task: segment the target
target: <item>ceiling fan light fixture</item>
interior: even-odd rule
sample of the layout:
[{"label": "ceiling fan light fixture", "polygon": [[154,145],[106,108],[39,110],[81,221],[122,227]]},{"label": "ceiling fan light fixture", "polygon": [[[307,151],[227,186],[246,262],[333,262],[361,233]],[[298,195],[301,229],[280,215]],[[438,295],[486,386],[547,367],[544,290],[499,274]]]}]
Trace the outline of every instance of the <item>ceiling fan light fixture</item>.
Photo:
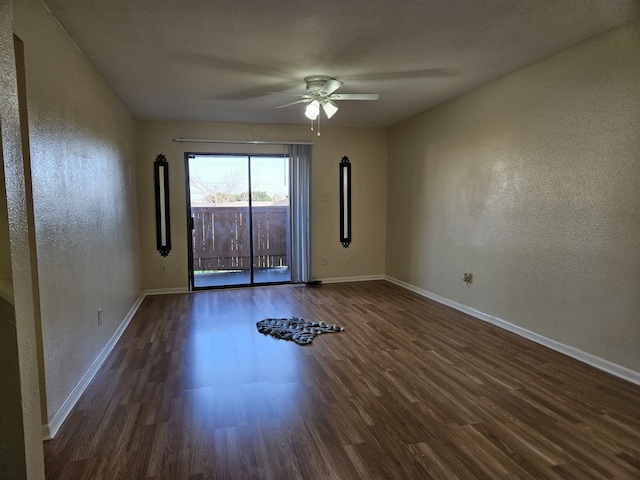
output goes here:
[{"label": "ceiling fan light fixture", "polygon": [[328,99],[326,99],[322,104],[323,109],[328,118],[330,118],[338,111],[338,107],[335,103]]},{"label": "ceiling fan light fixture", "polygon": [[341,94],[336,92],[344,83],[331,77],[323,75],[314,75],[303,78],[306,84],[307,93],[301,94],[285,92],[268,92],[297,96],[301,99],[275,107],[276,108],[282,108],[299,103],[303,103],[307,104],[304,112],[306,118],[311,121],[311,130],[314,131],[314,122],[317,122],[318,131],[319,129],[321,109],[329,120],[338,112],[338,105],[335,103],[339,100],[378,100],[379,94]]},{"label": "ceiling fan light fixture", "polygon": [[317,119],[318,116],[320,111],[320,103],[316,100],[314,100],[308,104],[305,110],[305,115],[308,119],[313,120]]}]

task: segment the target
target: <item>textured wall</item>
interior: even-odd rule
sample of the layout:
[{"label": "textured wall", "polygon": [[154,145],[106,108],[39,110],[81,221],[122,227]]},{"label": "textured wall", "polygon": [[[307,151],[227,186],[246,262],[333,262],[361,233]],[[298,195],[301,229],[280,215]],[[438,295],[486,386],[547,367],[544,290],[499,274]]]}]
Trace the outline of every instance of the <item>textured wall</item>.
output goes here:
[{"label": "textured wall", "polygon": [[13,10],[12,1],[1,1],[0,6],[0,93],[0,179],[2,186],[0,190],[0,232],[2,296],[0,300],[0,478],[8,480],[29,478],[35,480],[44,478],[43,448],[41,438],[40,392],[38,374],[36,330],[34,320],[33,289],[31,273],[31,253],[27,229],[27,204],[21,146],[17,77],[12,26]]},{"label": "textured wall", "polygon": [[11,266],[10,247],[9,230],[8,215],[6,199],[6,191],[4,181],[4,170],[0,164],[0,256],[0,297],[13,304],[13,294]]},{"label": "textured wall", "polygon": [[[132,118],[102,79],[40,2],[35,0],[15,0],[14,5],[14,30],[24,43],[35,222],[41,307],[48,419],[53,418],[125,317],[140,293],[137,253],[137,216],[134,169],[134,124]],[[97,308],[103,308],[103,323],[99,327],[97,323]]]},{"label": "textured wall", "polygon": [[[2,145],[0,145],[0,479],[18,479],[26,476],[25,442],[16,440],[24,438],[24,433],[21,401],[20,372],[14,301],[8,214],[4,170],[4,158]],[[7,48],[11,48],[9,22],[6,23],[7,30],[1,33],[0,47],[4,55]],[[0,105],[0,133],[6,108]],[[15,80],[15,74],[7,75],[4,61],[0,66],[4,75]]]},{"label": "textured wall", "polygon": [[[400,280],[631,369],[640,372],[640,184],[640,26],[636,23],[596,38],[476,90],[390,129],[387,247],[387,273]],[[463,271],[475,274],[471,289],[462,282]]]},{"label": "textured wall", "polygon": [[[386,213],[387,137],[386,129],[334,129],[325,131],[323,126],[322,142],[314,140],[314,166],[312,174],[313,206],[312,217],[313,267],[314,277],[320,279],[380,275],[385,273]],[[346,250],[339,241],[339,163],[344,155],[350,158],[352,174],[352,243]],[[323,256],[328,256],[328,265],[321,265]],[[328,194],[328,202],[322,202],[322,196]],[[351,263],[346,263],[349,256]]]},{"label": "textured wall", "polygon": [[[175,137],[204,139],[286,141],[314,141],[312,167],[312,266],[315,278],[351,277],[384,274],[384,264],[386,185],[386,156],[387,152],[386,131],[382,129],[348,129],[323,127],[321,137],[314,136],[307,127],[298,126],[139,121],[137,135],[138,183],[143,272],[143,284],[145,289],[184,288],[188,287],[187,268],[186,192],[184,152],[217,153],[284,153],[282,146],[177,143],[172,141]],[[156,250],[155,235],[155,214],[152,165],[157,153],[163,153],[170,162],[170,183],[172,250],[168,257],[162,258]],[[346,251],[339,242],[338,164],[344,155],[349,156],[353,166],[353,217],[354,243]],[[160,274],[160,265],[167,265],[167,274]],[[323,255],[329,258],[329,265],[321,265]],[[351,255],[351,263],[346,263],[346,254]],[[326,192],[328,202],[321,201]],[[177,273],[180,266],[184,273]]]}]

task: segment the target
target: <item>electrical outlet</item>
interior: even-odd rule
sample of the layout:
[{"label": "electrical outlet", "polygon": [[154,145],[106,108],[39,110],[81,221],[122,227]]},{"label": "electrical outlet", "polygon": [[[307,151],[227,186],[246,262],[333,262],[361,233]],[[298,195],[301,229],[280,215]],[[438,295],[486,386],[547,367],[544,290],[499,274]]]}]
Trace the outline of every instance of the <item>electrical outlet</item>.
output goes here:
[{"label": "electrical outlet", "polygon": [[98,316],[97,320],[99,327],[102,323],[102,309],[100,308],[98,308]]},{"label": "electrical outlet", "polygon": [[346,258],[346,263],[349,264],[351,263],[351,255],[347,255]]},{"label": "electrical outlet", "polygon": [[323,256],[322,259],[322,265],[328,265],[328,258],[327,256]]},{"label": "electrical outlet", "polygon": [[167,272],[167,270],[166,265],[161,265],[160,268],[160,273],[162,274],[166,274]]},{"label": "electrical outlet", "polygon": [[471,286],[471,284],[473,281],[473,277],[472,273],[464,273],[463,276],[463,281],[468,285],[466,286]]},{"label": "electrical outlet", "polygon": [[328,202],[328,194],[326,193],[324,193],[322,199],[323,202]]}]

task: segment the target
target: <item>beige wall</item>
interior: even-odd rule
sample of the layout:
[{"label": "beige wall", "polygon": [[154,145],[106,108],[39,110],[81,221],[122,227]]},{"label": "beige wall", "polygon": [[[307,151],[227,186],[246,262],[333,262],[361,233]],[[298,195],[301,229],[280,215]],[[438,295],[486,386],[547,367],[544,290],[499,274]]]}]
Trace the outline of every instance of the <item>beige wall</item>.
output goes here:
[{"label": "beige wall", "polygon": [[4,180],[4,170],[0,164],[0,256],[0,298],[2,298],[11,304],[13,304],[12,272],[11,267],[10,244],[9,232],[8,213],[6,199],[6,192]]},{"label": "beige wall", "polygon": [[[314,277],[318,279],[384,275],[384,269],[387,141],[385,129],[332,128],[323,126],[321,138],[313,135],[309,128],[299,126],[139,121],[137,135],[138,182],[143,274],[143,284],[145,289],[188,288],[187,263],[186,194],[184,152],[213,153],[284,153],[282,146],[239,145],[172,142],[174,137],[223,140],[314,141],[312,165],[312,256]],[[164,154],[169,161],[172,241],[172,250],[167,258],[161,257],[155,247],[155,214],[152,165],[158,153]],[[353,244],[346,251],[339,242],[338,164],[344,155],[349,157],[353,165]],[[329,265],[322,265],[322,256],[328,256]],[[161,275],[161,265],[166,265],[167,273]],[[346,255],[351,255],[351,263],[346,263]],[[328,202],[322,202],[325,192]]]},{"label": "beige wall", "polygon": [[[635,23],[596,38],[469,93],[391,128],[389,139],[388,209],[386,271],[392,277],[640,373],[640,160],[640,24]],[[474,284],[468,289],[462,281],[462,272],[473,272]]]},{"label": "beige wall", "polygon": [[[134,167],[134,123],[132,118],[99,75],[41,3],[36,0],[15,0],[14,5],[14,32],[24,41],[29,130],[40,298],[48,421],[55,416],[128,313],[141,292],[137,254],[138,249]],[[97,322],[97,309],[102,307],[103,323],[99,327]]]},{"label": "beige wall", "polygon": [[[0,143],[0,479],[20,479],[26,476],[25,442],[17,440],[24,438],[22,399],[20,368],[14,301],[7,199],[5,185],[3,147]],[[5,48],[11,46],[10,38],[9,34],[2,39]],[[4,126],[2,121],[5,111],[4,106],[0,106],[0,127]],[[0,67],[1,71],[6,74],[4,62]],[[7,30],[3,35],[11,31]],[[15,79],[15,74],[11,78]]]},{"label": "beige wall", "polygon": [[4,168],[0,163],[0,297],[13,304],[13,293],[10,248],[9,230],[8,215],[6,199],[6,192],[4,180]]},{"label": "beige wall", "polygon": [[11,1],[2,1],[0,6],[0,184],[0,280],[2,287],[0,294],[0,477],[4,479],[44,479],[43,448],[41,438],[40,391],[37,357],[37,334],[34,319],[33,289],[31,271],[31,253],[27,228],[27,201],[22,157],[16,65],[12,27],[13,5]]}]

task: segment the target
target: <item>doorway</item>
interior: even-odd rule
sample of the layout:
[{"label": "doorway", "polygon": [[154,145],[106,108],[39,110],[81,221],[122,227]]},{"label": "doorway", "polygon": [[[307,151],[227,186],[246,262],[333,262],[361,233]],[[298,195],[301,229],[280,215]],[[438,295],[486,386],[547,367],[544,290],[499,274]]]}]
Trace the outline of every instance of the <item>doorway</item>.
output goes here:
[{"label": "doorway", "polygon": [[190,221],[189,238],[189,268],[190,288],[194,290],[221,287],[287,283],[291,281],[291,261],[289,155],[246,155],[186,154],[187,200]]}]

